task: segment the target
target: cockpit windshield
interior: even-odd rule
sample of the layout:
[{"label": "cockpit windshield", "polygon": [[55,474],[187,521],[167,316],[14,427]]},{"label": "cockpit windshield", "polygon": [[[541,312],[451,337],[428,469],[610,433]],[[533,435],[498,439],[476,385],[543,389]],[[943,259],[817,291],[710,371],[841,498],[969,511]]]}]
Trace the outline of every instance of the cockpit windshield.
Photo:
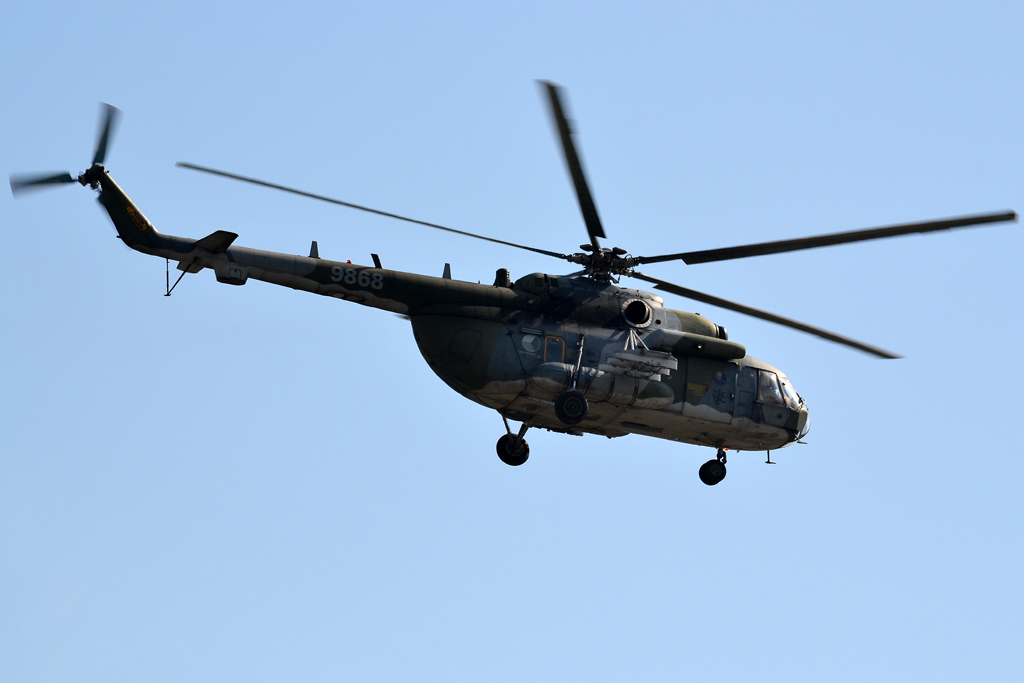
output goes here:
[{"label": "cockpit windshield", "polygon": [[789,379],[785,377],[781,377],[781,387],[789,407],[795,410],[799,410],[804,406],[804,402],[794,389]]}]

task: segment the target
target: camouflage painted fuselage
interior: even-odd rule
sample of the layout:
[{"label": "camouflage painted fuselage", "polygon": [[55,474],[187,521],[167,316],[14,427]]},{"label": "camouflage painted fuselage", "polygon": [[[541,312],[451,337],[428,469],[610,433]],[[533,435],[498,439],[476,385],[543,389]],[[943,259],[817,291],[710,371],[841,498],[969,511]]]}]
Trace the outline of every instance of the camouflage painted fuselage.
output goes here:
[{"label": "camouflage painted fuselage", "polygon": [[[511,284],[483,285],[326,260],[231,246],[236,234],[219,231],[199,240],[160,234],[105,171],[99,179],[101,200],[124,243],[137,251],[177,261],[181,271],[213,270],[221,283],[241,285],[251,278],[409,316],[419,349],[432,370],[458,393],[509,418],[554,431],[576,434],[590,433],[613,437],[636,433],[688,443],[739,450],[777,449],[796,441],[808,428],[808,410],[782,372],[745,354],[744,346],[726,340],[723,329],[699,315],[664,308],[660,296],[581,278],[531,274]],[[582,422],[569,427],[555,416],[554,399],[573,385],[587,397],[590,411]],[[640,372],[617,356],[643,353],[646,346],[665,368],[660,374]]]}]

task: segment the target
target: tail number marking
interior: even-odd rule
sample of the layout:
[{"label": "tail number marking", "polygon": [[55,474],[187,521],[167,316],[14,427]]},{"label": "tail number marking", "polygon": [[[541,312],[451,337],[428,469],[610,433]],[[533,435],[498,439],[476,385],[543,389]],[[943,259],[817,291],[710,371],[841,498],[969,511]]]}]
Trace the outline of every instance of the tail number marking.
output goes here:
[{"label": "tail number marking", "polygon": [[350,268],[346,269],[339,266],[334,266],[331,270],[331,281],[338,283],[343,283],[347,285],[358,285],[362,287],[369,287],[376,290],[382,289],[384,285],[384,276],[379,273],[370,274],[366,269],[360,270]]}]

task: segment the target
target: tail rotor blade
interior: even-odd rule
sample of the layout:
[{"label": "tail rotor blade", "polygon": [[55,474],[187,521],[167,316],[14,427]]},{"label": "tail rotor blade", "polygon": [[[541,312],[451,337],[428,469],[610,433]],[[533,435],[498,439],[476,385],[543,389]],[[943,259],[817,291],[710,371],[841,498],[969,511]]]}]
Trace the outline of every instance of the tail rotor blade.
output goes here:
[{"label": "tail rotor blade", "polygon": [[32,189],[41,189],[46,186],[63,184],[76,182],[76,178],[70,175],[70,173],[65,172],[58,174],[20,176],[10,175],[10,182],[12,194],[16,195],[24,191]]},{"label": "tail rotor blade", "polygon": [[105,111],[105,118],[97,144],[95,154],[93,160],[93,165],[103,163],[110,138],[115,127],[120,114],[120,110],[108,104],[101,104]]}]

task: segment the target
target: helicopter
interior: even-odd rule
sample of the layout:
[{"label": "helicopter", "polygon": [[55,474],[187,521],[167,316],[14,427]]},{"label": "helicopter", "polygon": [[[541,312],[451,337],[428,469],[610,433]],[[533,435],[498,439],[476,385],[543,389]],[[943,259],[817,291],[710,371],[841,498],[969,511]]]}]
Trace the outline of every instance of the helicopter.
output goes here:
[{"label": "helicopter", "polygon": [[[772,451],[802,441],[811,425],[808,405],[782,370],[747,354],[745,346],[729,339],[727,329],[698,314],[667,308],[661,295],[619,285],[623,277],[643,281],[663,292],[789,327],[884,359],[900,357],[883,349],[772,313],[681,286],[639,271],[638,267],[662,262],[706,263],[1016,220],[1016,212],[1007,211],[715,249],[636,257],[624,248],[601,246],[606,238],[565,109],[563,89],[552,82],[540,81],[589,238],[576,252],[562,253],[459,230],[248,177],[183,162],[179,166],[559,259],[579,267],[569,275],[530,273],[513,281],[507,268],[498,268],[492,285],[454,280],[448,263],[441,277],[384,269],[378,254],[370,254],[373,266],[321,259],[315,240],[307,257],[234,246],[238,234],[220,229],[199,239],[161,234],[111,176],[103,164],[120,111],[106,104],[91,166],[76,177],[68,173],[10,177],[12,193],[75,182],[95,189],[121,240],[133,250],[167,260],[167,297],[186,274],[211,270],[219,283],[240,286],[253,279],[392,312],[408,319],[418,348],[432,371],[459,394],[500,414],[505,430],[496,443],[497,456],[510,467],[524,465],[531,453],[524,435],[533,428],[579,436],[591,434],[612,438],[637,434],[716,449],[716,456],[699,467],[699,480],[712,487],[726,478],[727,451],[767,451],[770,464]],[[171,260],[182,274],[170,285]]]}]

